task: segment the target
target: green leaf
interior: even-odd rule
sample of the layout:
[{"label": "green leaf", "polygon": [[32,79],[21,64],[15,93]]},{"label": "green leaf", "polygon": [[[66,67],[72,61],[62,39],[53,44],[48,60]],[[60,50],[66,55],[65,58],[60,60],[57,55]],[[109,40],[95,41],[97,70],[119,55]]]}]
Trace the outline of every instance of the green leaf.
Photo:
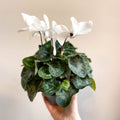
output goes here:
[{"label": "green leaf", "polygon": [[35,98],[37,91],[37,90],[36,86],[35,81],[32,81],[28,83],[27,88],[28,98],[29,96],[30,101],[33,101],[34,97]]},{"label": "green leaf", "polygon": [[36,78],[33,78],[33,80],[29,82],[28,82],[27,86],[27,90],[28,96],[31,102],[32,101],[33,101],[38,91],[41,89],[42,85],[42,80],[39,79],[38,81]]},{"label": "green leaf", "polygon": [[61,91],[56,93],[56,101],[59,106],[63,107],[67,107],[70,103],[73,95],[77,93],[79,91],[71,85],[68,90],[69,91],[66,91],[62,89]]},{"label": "green leaf", "polygon": [[89,58],[88,60],[87,56],[83,53],[78,54],[82,57],[83,61],[87,71],[88,76],[91,78],[92,76],[92,69],[89,63]]},{"label": "green leaf", "polygon": [[89,86],[95,91],[96,89],[96,84],[93,78],[90,78],[92,85]]},{"label": "green leaf", "polygon": [[57,39],[55,45],[57,52],[61,47],[61,46],[59,42],[58,41]]},{"label": "green leaf", "polygon": [[[39,49],[34,55],[34,56],[36,59],[39,53]],[[40,45],[39,47],[41,47]]]},{"label": "green leaf", "polygon": [[73,57],[77,55],[76,51],[72,49],[64,49],[63,56],[67,57],[65,58]]},{"label": "green leaf", "polygon": [[24,67],[22,71],[21,76],[22,77],[21,80],[21,84],[24,90],[28,89],[27,88],[27,84],[31,79],[34,75],[34,69],[27,69]]},{"label": "green leaf", "polygon": [[68,66],[68,64],[64,64],[65,69],[64,73],[60,76],[60,80],[61,79],[65,78],[69,80],[71,75],[71,71]]},{"label": "green leaf", "polygon": [[54,60],[50,63],[48,63],[49,67],[49,72],[50,72],[52,76],[57,77],[58,77],[62,74],[64,73],[65,69],[64,64],[61,60],[57,59]]},{"label": "green leaf", "polygon": [[50,96],[54,94],[58,89],[60,84],[59,81],[54,78],[50,80],[44,80],[42,86],[43,92],[45,96]]},{"label": "green leaf", "polygon": [[52,78],[51,74],[50,74],[48,69],[49,69],[47,65],[45,66],[43,66],[39,69],[38,74],[38,75],[44,79],[51,79]]},{"label": "green leaf", "polygon": [[69,58],[68,61],[68,65],[72,72],[82,78],[84,78],[87,74],[86,68],[83,62],[83,61],[80,56],[77,55],[77,56]]},{"label": "green leaf", "polygon": [[81,78],[78,76],[74,76],[73,79],[73,85],[76,86],[74,87],[78,89],[82,89],[87,86],[92,85],[92,84],[89,77]]},{"label": "green leaf", "polygon": [[67,57],[65,58],[76,56],[77,54],[75,50],[77,49],[69,42],[66,42],[64,47],[63,56]]},{"label": "green leaf", "polygon": [[68,66],[68,64],[65,69],[64,76],[69,80],[70,79],[71,71]]},{"label": "green leaf", "polygon": [[70,81],[68,80],[63,80],[62,85],[61,83],[61,88],[65,90],[66,92],[70,86]]},{"label": "green leaf", "polygon": [[30,69],[35,67],[35,63],[34,60],[35,62],[35,57],[33,56],[29,56],[31,57],[27,57],[23,59],[23,64],[25,68]]},{"label": "green leaf", "polygon": [[75,50],[76,49],[69,41],[65,43],[64,49],[70,49]]},{"label": "green leaf", "polygon": [[49,41],[44,44],[45,45],[40,46],[38,56],[37,54],[37,59],[38,59],[42,62],[50,60],[52,52],[51,41]]},{"label": "green leaf", "polygon": [[57,56],[52,56],[53,59],[59,59],[65,61],[66,59],[66,57],[65,56],[60,54],[60,52],[55,55]]}]

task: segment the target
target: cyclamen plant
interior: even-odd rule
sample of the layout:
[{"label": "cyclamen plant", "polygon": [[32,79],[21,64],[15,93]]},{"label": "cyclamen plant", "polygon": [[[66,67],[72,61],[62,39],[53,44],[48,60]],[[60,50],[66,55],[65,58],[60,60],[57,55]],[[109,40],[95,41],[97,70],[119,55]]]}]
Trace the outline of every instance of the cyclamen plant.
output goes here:
[{"label": "cyclamen plant", "polygon": [[23,89],[27,91],[30,101],[34,101],[33,100],[38,92],[43,92],[46,97],[52,96],[55,95],[56,97],[56,104],[62,107],[65,107],[69,105],[73,95],[77,93],[79,90],[89,86],[94,90],[96,89],[95,81],[93,80],[92,75],[92,70],[90,64],[88,64],[92,61],[84,54],[86,53],[79,53],[76,51],[76,47],[75,47],[66,39],[70,38],[74,38],[77,36],[90,32],[92,29],[93,24],[92,21],[86,22],[79,22],[73,17],[70,18],[70,19],[72,23],[72,27],[73,28],[69,29],[64,25],[59,25],[54,21],[52,21],[52,25],[50,26],[49,20],[47,16],[43,15],[44,20],[40,20],[39,18],[22,13],[22,16],[28,27],[20,29],[20,31],[24,31],[28,30],[33,33],[31,34],[34,36],[39,36],[41,41],[41,45],[39,45],[39,49],[38,50],[34,55],[24,58],[22,62],[24,67],[23,67],[21,75],[21,82]]}]

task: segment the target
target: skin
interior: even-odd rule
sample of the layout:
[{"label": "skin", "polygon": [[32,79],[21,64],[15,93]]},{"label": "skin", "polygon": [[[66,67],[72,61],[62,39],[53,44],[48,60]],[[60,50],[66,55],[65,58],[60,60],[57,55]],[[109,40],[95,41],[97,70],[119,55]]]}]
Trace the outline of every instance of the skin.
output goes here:
[{"label": "skin", "polygon": [[45,102],[46,106],[48,109],[48,110],[52,116],[54,120],[81,120],[81,119],[78,112],[78,105],[77,98],[77,94],[72,97],[72,100],[69,106],[65,108],[63,108],[59,106],[55,105],[51,105],[47,100],[43,94],[42,94],[44,102]]}]

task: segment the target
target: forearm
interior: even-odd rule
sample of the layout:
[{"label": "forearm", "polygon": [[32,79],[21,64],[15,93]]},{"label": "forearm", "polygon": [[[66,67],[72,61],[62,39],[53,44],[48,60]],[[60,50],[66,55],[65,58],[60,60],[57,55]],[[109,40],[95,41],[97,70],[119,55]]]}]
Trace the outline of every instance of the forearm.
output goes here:
[{"label": "forearm", "polygon": [[70,114],[68,115],[70,116],[63,116],[59,117],[57,116],[53,116],[54,120],[81,120],[80,116],[78,115],[80,114],[72,114],[74,115]]},{"label": "forearm", "polygon": [[78,115],[80,114],[75,114],[74,116],[73,114],[69,120],[81,120],[80,116]]}]

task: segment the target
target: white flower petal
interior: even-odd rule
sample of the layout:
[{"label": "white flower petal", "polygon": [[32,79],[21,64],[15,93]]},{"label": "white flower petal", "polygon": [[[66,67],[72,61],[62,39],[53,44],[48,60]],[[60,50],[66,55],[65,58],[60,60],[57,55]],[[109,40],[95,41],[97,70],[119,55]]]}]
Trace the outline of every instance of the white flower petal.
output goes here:
[{"label": "white flower petal", "polygon": [[40,37],[40,33],[36,32],[31,35],[34,37]]},{"label": "white flower petal", "polygon": [[59,42],[62,46],[66,38],[70,36],[68,28],[64,25],[57,25],[56,22],[53,22],[53,30],[55,31],[56,35],[54,35],[55,37],[53,38],[56,38]]},{"label": "white flower petal", "polygon": [[54,29],[54,31],[58,34],[62,33],[63,31],[60,25],[57,25]]},{"label": "white flower petal", "polygon": [[45,37],[48,38],[51,36],[49,31],[45,31]]},{"label": "white flower petal", "polygon": [[23,13],[21,14],[24,20],[28,26],[30,32],[31,31],[40,31],[41,29],[40,21],[37,17],[28,15],[28,14]]},{"label": "white flower petal", "polygon": [[51,39],[53,35],[51,31],[49,30],[50,31],[45,31],[45,37],[47,41],[51,40]]},{"label": "white flower petal", "polygon": [[57,24],[56,21],[53,20],[52,23],[52,29],[54,29],[55,28]]},{"label": "white flower petal", "polygon": [[77,32],[78,35],[85,34],[91,31],[92,30],[93,22],[91,21],[87,22],[80,22],[79,25],[78,34]]},{"label": "white flower petal", "polygon": [[56,25],[56,27],[54,29],[57,34],[66,33],[70,32],[69,31],[68,28],[64,25]]},{"label": "white flower petal", "polygon": [[44,14],[43,17],[48,29],[50,28],[49,21],[48,17],[46,17],[48,16]]},{"label": "white flower petal", "polygon": [[29,26],[35,23],[38,23],[39,25],[40,21],[36,16],[31,16],[27,14],[23,13],[21,13],[22,16],[27,25]]},{"label": "white flower petal", "polygon": [[61,25],[61,27],[64,33],[65,32],[70,32],[68,28],[64,25]]},{"label": "white flower petal", "polygon": [[66,39],[71,36],[70,35],[68,32],[64,32],[62,33],[57,35],[57,39],[62,46],[65,40]]},{"label": "white flower petal", "polygon": [[62,37],[57,36],[57,39],[61,46],[64,44],[65,39]]},{"label": "white flower petal", "polygon": [[42,19],[40,22],[41,28],[42,30],[40,31],[44,31],[48,28],[45,27],[47,27],[44,21]]},{"label": "white flower petal", "polygon": [[76,36],[78,31],[78,26],[79,28],[78,23],[78,21],[73,17],[69,18],[71,19],[72,25],[72,30],[73,36]]}]

